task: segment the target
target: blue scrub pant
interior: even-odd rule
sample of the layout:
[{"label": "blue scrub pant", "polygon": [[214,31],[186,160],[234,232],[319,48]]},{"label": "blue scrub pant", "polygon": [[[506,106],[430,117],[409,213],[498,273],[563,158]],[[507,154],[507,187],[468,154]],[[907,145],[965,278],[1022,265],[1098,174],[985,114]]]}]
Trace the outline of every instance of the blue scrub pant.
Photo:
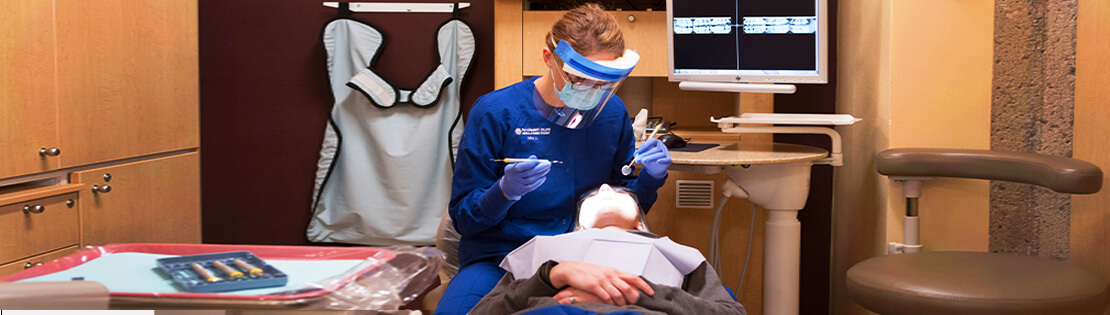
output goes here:
[{"label": "blue scrub pant", "polygon": [[452,278],[437,307],[434,314],[466,314],[487,294],[494,288],[506,272],[498,266],[498,262],[476,262],[463,268]]}]

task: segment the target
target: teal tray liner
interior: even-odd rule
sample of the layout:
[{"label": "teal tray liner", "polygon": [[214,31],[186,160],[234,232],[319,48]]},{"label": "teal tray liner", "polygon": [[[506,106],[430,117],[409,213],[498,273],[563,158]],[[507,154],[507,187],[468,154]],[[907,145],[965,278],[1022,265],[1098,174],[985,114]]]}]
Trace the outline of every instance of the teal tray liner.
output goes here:
[{"label": "teal tray liner", "polygon": [[[170,276],[163,273],[157,266],[156,259],[180,256],[126,252],[103,256],[73,268],[47,275],[16,281],[20,282],[37,282],[70,281],[75,277],[83,277],[85,281],[92,281],[100,283],[113,293],[190,293],[177,287]],[[265,259],[267,263],[287,274],[289,281],[285,286],[204,294],[244,295],[263,295],[292,290],[308,288],[310,283],[317,283],[328,278],[340,275],[367,260],[287,260]]]}]

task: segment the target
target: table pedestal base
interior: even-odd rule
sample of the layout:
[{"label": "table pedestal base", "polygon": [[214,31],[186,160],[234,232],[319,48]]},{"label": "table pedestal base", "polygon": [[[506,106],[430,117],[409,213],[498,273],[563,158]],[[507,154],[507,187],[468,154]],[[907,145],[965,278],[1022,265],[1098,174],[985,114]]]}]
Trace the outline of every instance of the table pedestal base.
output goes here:
[{"label": "table pedestal base", "polygon": [[748,194],[749,201],[768,210],[769,214],[765,226],[763,305],[764,314],[799,314],[800,256],[801,223],[797,218],[798,211],[804,207],[808,196],[810,178],[811,162],[798,162],[796,163],[764,164],[725,168],[728,177]]}]

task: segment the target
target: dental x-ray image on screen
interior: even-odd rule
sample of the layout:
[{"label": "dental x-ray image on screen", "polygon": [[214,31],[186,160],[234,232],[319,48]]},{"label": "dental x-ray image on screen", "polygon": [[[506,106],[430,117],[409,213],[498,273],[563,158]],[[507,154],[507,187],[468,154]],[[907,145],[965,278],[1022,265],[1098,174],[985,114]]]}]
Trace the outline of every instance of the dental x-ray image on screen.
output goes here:
[{"label": "dental x-ray image on screen", "polygon": [[668,0],[668,1],[670,81],[755,82],[810,83],[827,83],[826,62],[827,58],[825,14],[825,0]]}]

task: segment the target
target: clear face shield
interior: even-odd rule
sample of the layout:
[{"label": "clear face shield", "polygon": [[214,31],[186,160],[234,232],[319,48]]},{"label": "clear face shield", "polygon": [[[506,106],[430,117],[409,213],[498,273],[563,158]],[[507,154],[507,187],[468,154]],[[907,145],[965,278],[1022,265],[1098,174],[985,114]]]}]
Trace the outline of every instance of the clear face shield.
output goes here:
[{"label": "clear face shield", "polygon": [[640,209],[636,194],[628,188],[620,187],[614,187],[604,184],[599,188],[589,192],[579,199],[574,231],[596,228],[605,228],[623,230],[631,230],[648,231],[644,213]]},{"label": "clear face shield", "polygon": [[607,102],[614,96],[617,89],[639,61],[639,55],[634,51],[626,49],[623,55],[614,60],[606,61],[593,61],[579,54],[565,41],[560,40],[554,51],[555,62],[560,71],[551,73],[556,96],[564,103],[565,107],[552,106],[543,101],[541,97],[535,97],[535,106],[542,116],[556,124],[571,129],[582,129],[588,127],[602,110]]}]

